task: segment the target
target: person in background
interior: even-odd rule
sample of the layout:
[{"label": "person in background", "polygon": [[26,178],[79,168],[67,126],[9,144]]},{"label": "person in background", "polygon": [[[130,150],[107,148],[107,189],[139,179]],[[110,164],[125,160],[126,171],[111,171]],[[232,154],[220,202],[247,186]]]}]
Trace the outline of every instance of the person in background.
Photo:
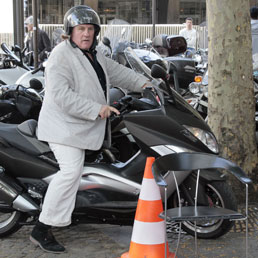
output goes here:
[{"label": "person in background", "polygon": [[252,55],[254,55],[258,53],[258,7],[255,6],[250,8],[251,26],[252,44]]},{"label": "person in background", "polygon": [[[51,51],[51,43],[47,33],[39,28],[37,28],[38,54],[38,62],[41,63],[47,58],[47,53]],[[26,25],[27,29],[27,34],[25,38],[25,43],[26,53],[32,53],[28,55],[28,57],[27,64],[32,66],[34,65],[33,54],[34,47],[33,46],[33,16],[30,16],[25,20],[24,24]]]},{"label": "person in background", "polygon": [[187,45],[187,49],[191,51],[195,51],[196,50],[197,42],[197,32],[193,27],[193,19],[191,17],[187,17],[189,18],[186,18],[185,23],[186,27],[180,30],[179,35],[184,37],[186,39]]},{"label": "person in background", "polygon": [[45,70],[46,85],[44,98],[38,121],[38,139],[47,142],[52,150],[59,165],[59,170],[49,184],[38,221],[32,231],[30,240],[45,251],[55,253],[61,253],[65,251],[65,247],[56,240],[51,231],[51,226],[60,227],[68,226],[71,222],[71,217],[75,206],[76,196],[83,171],[85,156],[85,150],[97,150],[101,148],[108,130],[107,119],[112,113],[119,114],[117,109],[109,105],[109,90],[111,85],[134,91],[141,92],[145,86],[152,86],[145,77],[103,55],[97,47],[97,37],[100,31],[100,19],[97,13],[90,7],[83,5],[77,5],[68,10],[64,17],[64,29],[68,38],[59,43],[51,52]]}]

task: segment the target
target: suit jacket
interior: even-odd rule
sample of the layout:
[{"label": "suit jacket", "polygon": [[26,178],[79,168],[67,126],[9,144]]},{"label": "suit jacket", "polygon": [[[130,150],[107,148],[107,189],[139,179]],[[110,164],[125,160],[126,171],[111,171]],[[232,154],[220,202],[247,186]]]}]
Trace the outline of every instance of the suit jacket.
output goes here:
[{"label": "suit jacket", "polygon": [[[84,55],[80,49],[72,47],[69,40],[65,40],[54,48],[50,55],[45,72],[46,87],[44,99],[38,122],[38,136],[39,140],[67,145],[84,149],[96,150],[100,148],[103,142],[105,130],[106,119],[100,119],[98,116],[101,106],[108,103],[109,97],[105,98],[104,93],[96,73],[89,61]],[[105,73],[107,82],[107,92],[109,92],[110,85],[119,87],[135,91],[141,91],[143,86],[147,79],[144,76],[136,74],[133,70],[127,68],[104,56],[101,51],[97,51],[97,58]]]}]

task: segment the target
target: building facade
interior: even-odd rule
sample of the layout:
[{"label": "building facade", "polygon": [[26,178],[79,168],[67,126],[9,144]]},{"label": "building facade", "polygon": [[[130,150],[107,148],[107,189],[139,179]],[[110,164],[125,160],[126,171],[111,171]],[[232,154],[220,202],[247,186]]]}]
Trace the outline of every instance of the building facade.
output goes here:
[{"label": "building facade", "polygon": [[[131,24],[152,24],[152,6],[153,0],[38,0],[38,15],[40,23],[47,24],[63,24],[63,17],[66,11],[75,5],[85,4],[90,6],[97,11],[100,16],[102,24],[107,24],[109,20],[116,18],[125,20]],[[157,9],[156,14],[156,23],[161,24],[180,24],[184,22],[186,17],[191,16],[194,20],[194,24],[199,24],[206,20],[206,0],[156,0]],[[24,16],[27,17],[32,14],[32,0],[24,0],[24,4],[25,12]]]}]

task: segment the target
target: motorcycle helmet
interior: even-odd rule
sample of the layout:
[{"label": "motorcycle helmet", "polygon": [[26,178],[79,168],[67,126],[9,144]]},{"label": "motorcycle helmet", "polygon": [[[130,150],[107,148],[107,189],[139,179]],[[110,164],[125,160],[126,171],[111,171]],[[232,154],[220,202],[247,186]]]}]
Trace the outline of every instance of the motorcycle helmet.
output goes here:
[{"label": "motorcycle helmet", "polygon": [[73,7],[67,11],[64,17],[64,28],[65,32],[67,35],[71,35],[72,31],[73,28],[78,25],[83,24],[93,24],[95,28],[95,37],[99,34],[100,30],[100,19],[97,13],[91,8],[85,5],[79,5]]},{"label": "motorcycle helmet", "polygon": [[[29,25],[29,24],[33,25],[34,21],[33,23],[33,16],[31,16],[27,17],[24,21],[24,25]],[[37,23],[39,23],[39,19],[37,19]]]},{"label": "motorcycle helmet", "polygon": [[25,25],[32,24],[33,24],[33,16],[29,16],[29,17],[25,19],[24,23]]}]

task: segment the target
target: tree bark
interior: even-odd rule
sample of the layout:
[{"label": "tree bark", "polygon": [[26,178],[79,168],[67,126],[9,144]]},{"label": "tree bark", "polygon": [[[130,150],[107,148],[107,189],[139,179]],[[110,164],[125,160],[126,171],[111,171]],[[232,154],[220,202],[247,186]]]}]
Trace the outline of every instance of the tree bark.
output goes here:
[{"label": "tree bark", "polygon": [[257,164],[257,150],[255,138],[255,108],[254,89],[252,77],[252,61],[250,19],[249,11],[250,5],[249,0],[207,0],[208,31],[209,37],[208,41],[209,55],[209,59],[208,63],[209,69],[209,99],[208,110],[209,124],[216,136],[219,143],[221,155],[235,162],[251,177],[254,170]]}]

